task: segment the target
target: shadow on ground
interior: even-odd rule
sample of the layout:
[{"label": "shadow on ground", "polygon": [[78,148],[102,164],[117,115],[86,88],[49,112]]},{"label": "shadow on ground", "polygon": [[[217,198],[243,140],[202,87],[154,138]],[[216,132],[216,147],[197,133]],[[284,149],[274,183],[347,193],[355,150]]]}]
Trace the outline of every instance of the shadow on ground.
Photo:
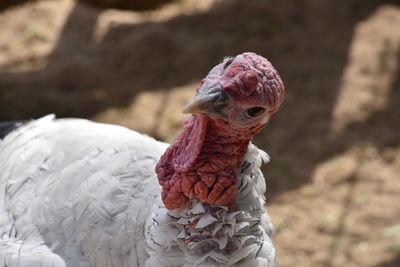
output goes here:
[{"label": "shadow on ground", "polygon": [[400,254],[397,254],[393,259],[383,262],[376,266],[377,267],[396,267],[400,266]]}]

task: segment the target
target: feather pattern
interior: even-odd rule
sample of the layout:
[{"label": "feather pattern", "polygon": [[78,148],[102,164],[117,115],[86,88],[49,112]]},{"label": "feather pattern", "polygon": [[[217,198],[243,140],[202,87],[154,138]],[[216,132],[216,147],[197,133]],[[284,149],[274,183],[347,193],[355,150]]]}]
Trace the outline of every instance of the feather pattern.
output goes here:
[{"label": "feather pattern", "polygon": [[171,211],[166,209],[160,198],[161,191],[153,168],[168,145],[122,127],[100,124],[78,119],[56,119],[51,115],[31,122],[16,129],[0,141],[0,244],[0,267],[49,266],[83,267],[174,266],[275,266],[274,248],[271,239],[272,225],[264,207],[265,182],[259,167],[263,161],[268,161],[268,155],[250,144],[237,176],[238,193],[236,197],[237,207],[233,213],[225,208],[198,202],[185,209]]}]

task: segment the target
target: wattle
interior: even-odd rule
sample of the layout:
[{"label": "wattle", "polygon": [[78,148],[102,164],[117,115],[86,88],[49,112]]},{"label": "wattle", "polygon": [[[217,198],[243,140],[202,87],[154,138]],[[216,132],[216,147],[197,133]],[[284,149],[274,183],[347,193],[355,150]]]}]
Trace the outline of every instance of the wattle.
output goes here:
[{"label": "wattle", "polygon": [[220,122],[211,119],[202,115],[192,115],[185,123],[185,129],[170,147],[169,147],[156,166],[156,170],[159,182],[162,187],[162,198],[165,205],[168,209],[174,209],[185,208],[199,201],[215,205],[224,205],[232,208],[235,204],[236,188],[236,175],[251,138],[260,129],[255,129],[255,132],[248,131],[243,133],[231,130]]}]

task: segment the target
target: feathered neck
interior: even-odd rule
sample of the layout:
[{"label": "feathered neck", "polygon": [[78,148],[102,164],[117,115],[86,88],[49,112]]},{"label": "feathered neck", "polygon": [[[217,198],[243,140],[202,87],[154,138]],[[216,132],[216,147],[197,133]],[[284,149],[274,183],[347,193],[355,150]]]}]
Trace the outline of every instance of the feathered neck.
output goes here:
[{"label": "feathered neck", "polygon": [[[274,256],[274,248],[269,236],[272,231],[272,226],[264,209],[264,202],[265,182],[259,168],[262,162],[268,160],[268,156],[263,152],[257,149],[254,145],[250,144],[244,157],[237,176],[237,191],[236,200],[240,203],[235,211],[231,211],[225,206],[212,205],[204,202],[198,202],[186,208],[170,210],[166,209],[162,204],[153,207],[152,216],[146,221],[145,240],[147,240],[147,253],[150,257],[146,266],[235,266],[239,262],[245,266],[273,266]],[[260,260],[263,265],[256,265]]]},{"label": "feathered neck", "polygon": [[162,187],[162,198],[165,205],[168,209],[178,209],[190,207],[201,201],[213,205],[219,205],[226,206],[233,210],[235,205],[236,187],[236,175],[251,138],[262,129],[262,125],[253,129],[233,129],[225,122],[218,120],[214,120],[202,115],[194,114],[185,121],[184,130],[167,150],[161,158],[156,167],[159,182]]}]

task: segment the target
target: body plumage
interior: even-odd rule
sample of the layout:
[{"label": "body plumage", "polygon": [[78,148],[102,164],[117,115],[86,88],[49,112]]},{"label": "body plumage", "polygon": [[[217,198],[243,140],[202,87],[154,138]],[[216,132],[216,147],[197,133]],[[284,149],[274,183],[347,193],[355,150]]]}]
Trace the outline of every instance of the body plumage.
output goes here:
[{"label": "body plumage", "polygon": [[[211,189],[197,188],[195,184],[203,181],[202,172],[187,189],[177,179],[167,180],[176,177],[187,178],[188,170],[194,166],[206,166],[201,161],[209,162],[209,156],[202,157],[210,148],[207,137],[202,141],[193,141],[196,132],[185,126],[186,136],[194,142],[175,142],[171,149],[167,150],[169,145],[120,126],[102,124],[80,119],[57,119],[52,115],[25,123],[8,133],[0,143],[0,267],[33,267],[37,266],[78,267],[144,266],[148,267],[197,266],[275,266],[275,250],[271,239],[272,224],[264,208],[265,181],[260,169],[261,163],[269,160],[267,154],[259,150],[250,142],[252,135],[259,131],[269,118],[272,112],[256,120],[253,134],[249,133],[242,153],[234,165],[226,165],[222,171],[233,174],[228,190],[223,188],[217,192],[219,197],[209,197],[220,181],[218,175],[209,185]],[[202,131],[220,131],[218,127],[230,124],[229,112],[227,118],[204,124]],[[168,168],[171,156],[184,158],[188,168]],[[214,114],[196,114],[188,120],[204,120]],[[185,198],[179,205],[174,205],[174,191]],[[156,167],[157,162],[169,171]],[[190,145],[199,151],[193,154]],[[267,101],[265,108],[272,106],[276,107]],[[236,144],[232,138],[229,144]]]}]

